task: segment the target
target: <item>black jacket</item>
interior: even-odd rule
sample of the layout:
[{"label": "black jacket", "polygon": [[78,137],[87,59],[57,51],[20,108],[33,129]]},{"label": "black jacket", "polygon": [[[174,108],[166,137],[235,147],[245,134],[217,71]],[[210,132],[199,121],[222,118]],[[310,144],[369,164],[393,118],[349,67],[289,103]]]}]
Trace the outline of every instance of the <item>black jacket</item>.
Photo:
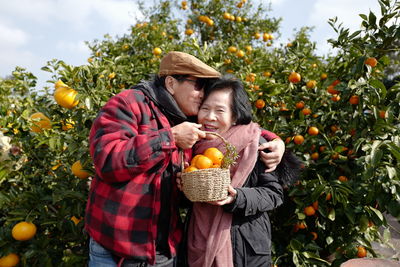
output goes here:
[{"label": "black jacket", "polygon": [[273,210],[283,203],[284,194],[283,189],[276,172],[265,173],[265,167],[264,163],[258,160],[253,170],[241,188],[236,188],[238,194],[235,202],[227,205],[223,206],[224,210],[233,214],[231,233],[234,266],[237,267],[247,266],[252,267],[263,266],[270,266],[271,262],[271,227],[269,217],[267,212]]}]

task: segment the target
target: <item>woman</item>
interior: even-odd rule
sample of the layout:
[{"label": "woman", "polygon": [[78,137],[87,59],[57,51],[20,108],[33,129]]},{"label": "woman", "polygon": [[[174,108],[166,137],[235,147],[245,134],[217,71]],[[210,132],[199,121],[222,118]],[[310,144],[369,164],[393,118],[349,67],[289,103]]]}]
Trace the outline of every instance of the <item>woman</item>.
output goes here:
[{"label": "woman", "polygon": [[[235,146],[239,154],[237,162],[231,169],[231,184],[228,190],[228,196],[225,200],[207,203],[194,203],[188,231],[188,263],[190,267],[201,267],[216,266],[220,267],[241,266],[271,266],[271,228],[267,212],[274,209],[283,203],[283,189],[276,172],[265,172],[265,166],[259,158],[258,148],[260,141],[260,127],[252,121],[252,112],[248,97],[241,84],[238,80],[223,78],[216,81],[206,93],[198,114],[198,123],[202,124],[203,130],[216,132],[223,136],[227,141]],[[200,141],[194,148],[194,154],[199,154],[209,147],[216,147],[224,152],[224,145],[217,136],[210,140]]]}]

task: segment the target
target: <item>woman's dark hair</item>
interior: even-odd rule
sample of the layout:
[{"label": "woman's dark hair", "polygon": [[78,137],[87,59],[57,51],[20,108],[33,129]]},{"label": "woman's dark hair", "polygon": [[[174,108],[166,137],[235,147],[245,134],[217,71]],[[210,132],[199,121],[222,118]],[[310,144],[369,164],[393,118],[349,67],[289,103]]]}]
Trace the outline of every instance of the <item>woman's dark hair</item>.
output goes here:
[{"label": "woman's dark hair", "polygon": [[235,121],[237,125],[249,124],[252,120],[252,110],[250,102],[247,94],[245,90],[241,81],[231,75],[227,75],[215,80],[210,86],[205,87],[205,93],[203,101],[208,98],[211,93],[217,90],[220,90],[228,88],[232,89],[232,111]]}]

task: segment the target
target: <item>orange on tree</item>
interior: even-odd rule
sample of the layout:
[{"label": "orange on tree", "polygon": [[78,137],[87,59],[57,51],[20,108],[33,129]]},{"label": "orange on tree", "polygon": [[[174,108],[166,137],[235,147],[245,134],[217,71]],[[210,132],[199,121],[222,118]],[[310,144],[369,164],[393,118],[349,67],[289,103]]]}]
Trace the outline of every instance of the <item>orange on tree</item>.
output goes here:
[{"label": "orange on tree", "polygon": [[302,113],[305,115],[310,115],[312,112],[310,108],[304,108],[303,110],[302,108]]},{"label": "orange on tree", "polygon": [[301,75],[299,73],[295,72],[291,72],[288,78],[288,80],[292,83],[297,83],[301,81]]},{"label": "orange on tree", "polygon": [[298,145],[302,144],[304,141],[304,137],[301,135],[296,135],[293,140],[294,143]]},{"label": "orange on tree", "polygon": [[231,14],[227,12],[224,12],[223,14],[223,18],[227,20],[230,20]]},{"label": "orange on tree", "polygon": [[339,94],[339,91],[335,89],[335,86],[333,85],[329,85],[327,88],[327,92],[330,94],[335,95]]},{"label": "orange on tree", "polygon": [[367,256],[367,251],[364,246],[358,246],[357,249],[357,257],[362,258]]},{"label": "orange on tree", "polygon": [[79,102],[80,101],[76,99],[77,93],[78,95],[77,91],[67,86],[57,86],[57,84],[55,85],[56,89],[54,92],[54,98],[57,103],[61,106],[68,109],[71,109],[76,106]]},{"label": "orange on tree", "polygon": [[213,161],[209,158],[203,155],[200,155],[196,161],[195,167],[199,169],[204,169],[211,168],[213,165]]},{"label": "orange on tree", "polygon": [[0,267],[12,267],[17,266],[20,260],[18,255],[14,253],[11,253],[7,255],[0,258]]},{"label": "orange on tree", "polygon": [[203,155],[207,157],[212,160],[213,164],[216,165],[221,165],[222,161],[224,157],[223,153],[218,149],[217,148],[211,147],[212,148],[207,148],[203,153]]},{"label": "orange on tree", "polygon": [[306,215],[307,216],[311,216],[315,215],[316,211],[313,206],[308,206],[304,208],[304,212]]},{"label": "orange on tree", "polygon": [[299,221],[296,225],[298,229],[303,229],[307,228],[306,224],[302,221],[300,223]]},{"label": "orange on tree", "polygon": [[336,94],[334,94],[331,98],[332,101],[334,102],[338,102],[340,99],[340,95]]},{"label": "orange on tree", "polygon": [[317,160],[319,157],[319,153],[317,152],[315,152],[311,154],[311,158],[314,160]]},{"label": "orange on tree", "polygon": [[229,47],[228,48],[228,52],[233,53],[237,52],[237,48],[235,46],[231,46]]},{"label": "orange on tree", "polygon": [[264,73],[263,71],[263,76],[266,77],[271,77],[272,74],[270,73],[272,72],[266,71]]},{"label": "orange on tree", "polygon": [[383,119],[385,119],[387,115],[387,112],[384,110],[380,110],[379,113],[379,117]]},{"label": "orange on tree", "polygon": [[193,34],[194,32],[194,30],[189,28],[185,30],[185,34],[189,36]]},{"label": "orange on tree", "polygon": [[359,102],[359,96],[355,95],[354,95],[350,97],[349,102],[349,103],[353,105],[357,105]]},{"label": "orange on tree", "polygon": [[113,72],[109,74],[108,77],[110,80],[115,78],[116,74],[117,73]]},{"label": "orange on tree", "polygon": [[157,56],[162,54],[162,52],[161,48],[157,47],[156,46],[153,50],[153,54]]},{"label": "orange on tree", "polygon": [[331,200],[332,196],[332,195],[330,192],[326,194],[325,200],[327,201]]},{"label": "orange on tree", "polygon": [[295,104],[297,110],[298,109],[303,109],[305,105],[303,101],[300,101]]},{"label": "orange on tree", "polygon": [[255,102],[255,106],[257,109],[261,109],[264,108],[266,104],[265,105],[265,101],[263,99],[259,99]]},{"label": "orange on tree", "polygon": [[339,84],[340,84],[340,80],[337,79],[333,81],[331,85],[335,86]]},{"label": "orange on tree", "polygon": [[255,32],[253,36],[255,39],[259,39],[261,37],[260,33],[256,32],[256,34]]},{"label": "orange on tree", "polygon": [[80,161],[78,160],[71,166],[71,170],[74,175],[81,179],[85,179],[91,175],[86,171],[83,168]]},{"label": "orange on tree", "polygon": [[307,80],[306,87],[310,89],[314,89],[315,88],[317,83],[316,80],[309,80],[308,82]]},{"label": "orange on tree", "polygon": [[311,126],[310,128],[309,126],[308,133],[308,134],[313,136],[318,135],[319,131],[317,127],[313,126]]},{"label": "orange on tree", "polygon": [[315,210],[318,210],[319,206],[319,204],[318,200],[317,200],[313,202],[312,205]]},{"label": "orange on tree", "polygon": [[342,182],[344,182],[348,181],[348,178],[345,176],[342,175],[338,177],[338,180]]},{"label": "orange on tree", "polygon": [[76,226],[77,224],[78,226],[79,222],[83,219],[81,218],[78,219],[76,216],[72,216],[71,218],[71,222],[72,220]]},{"label": "orange on tree", "polygon": [[245,52],[242,50],[238,50],[236,54],[237,57],[242,58],[245,56]]},{"label": "orange on tree", "polygon": [[31,131],[37,133],[39,133],[43,131],[43,129],[51,129],[52,127],[50,119],[42,113],[40,112],[38,112],[31,115],[30,118],[32,121]]},{"label": "orange on tree", "polygon": [[326,73],[322,73],[320,77],[321,80],[323,80],[327,79],[328,75]]},{"label": "orange on tree", "polygon": [[315,232],[310,232],[311,236],[312,236],[312,240],[316,240],[318,238],[318,234]]},{"label": "orange on tree", "polygon": [[372,67],[375,67],[376,66],[378,62],[376,58],[374,57],[371,57],[367,58],[364,62],[364,64],[368,65]]},{"label": "orange on tree", "polygon": [[23,221],[16,224],[12,229],[12,235],[14,239],[20,241],[24,241],[32,239],[35,236],[37,229],[34,223],[28,222]]}]

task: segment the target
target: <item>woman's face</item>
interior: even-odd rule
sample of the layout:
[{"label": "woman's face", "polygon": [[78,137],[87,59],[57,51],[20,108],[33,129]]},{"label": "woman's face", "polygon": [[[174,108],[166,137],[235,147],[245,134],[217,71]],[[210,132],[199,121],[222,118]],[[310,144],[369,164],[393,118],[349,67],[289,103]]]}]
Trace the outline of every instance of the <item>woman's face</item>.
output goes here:
[{"label": "woman's face", "polygon": [[202,104],[199,111],[198,116],[198,123],[202,125],[202,129],[206,131],[210,131],[215,132],[221,134],[225,132],[232,126],[234,122],[233,118],[232,105],[232,88],[225,88],[223,89],[219,89],[211,93],[207,98]]}]

